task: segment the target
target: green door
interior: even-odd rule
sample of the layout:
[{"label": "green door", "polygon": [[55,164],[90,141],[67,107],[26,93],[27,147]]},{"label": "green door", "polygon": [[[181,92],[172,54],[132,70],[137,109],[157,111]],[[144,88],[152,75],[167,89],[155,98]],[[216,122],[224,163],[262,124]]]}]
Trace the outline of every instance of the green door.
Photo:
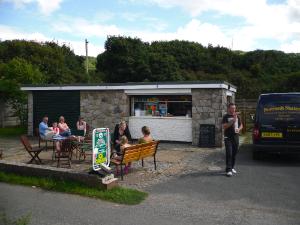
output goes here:
[{"label": "green door", "polygon": [[33,119],[34,131],[38,127],[40,122],[41,122],[44,115],[47,115],[49,118],[48,126],[51,126],[54,121],[58,122],[59,116],[64,116],[66,122],[72,131],[72,129],[76,129],[76,123],[80,114],[80,91],[33,91]]}]

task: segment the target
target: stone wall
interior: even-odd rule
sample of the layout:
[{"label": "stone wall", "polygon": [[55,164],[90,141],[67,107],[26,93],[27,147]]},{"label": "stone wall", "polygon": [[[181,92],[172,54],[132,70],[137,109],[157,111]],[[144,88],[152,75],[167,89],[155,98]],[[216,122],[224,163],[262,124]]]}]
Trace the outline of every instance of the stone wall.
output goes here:
[{"label": "stone wall", "polygon": [[[193,133],[193,145],[198,145],[199,143],[200,124],[211,124],[215,125],[215,143],[217,147],[221,147],[223,143],[222,138],[223,140],[222,127],[222,118],[226,111],[227,98],[226,97],[226,89],[192,89],[192,110],[193,130],[192,135]],[[234,100],[234,95],[233,98]]]},{"label": "stone wall", "polygon": [[129,97],[122,91],[114,90],[116,91],[81,91],[80,96],[80,110],[81,116],[83,116],[85,120],[92,128],[107,127],[112,131],[113,131],[115,124],[119,123],[122,119],[128,121],[129,114]]},{"label": "stone wall", "polygon": [[0,102],[0,127],[5,127],[16,126],[20,125],[20,121],[18,117],[17,117],[14,109],[8,103]]}]

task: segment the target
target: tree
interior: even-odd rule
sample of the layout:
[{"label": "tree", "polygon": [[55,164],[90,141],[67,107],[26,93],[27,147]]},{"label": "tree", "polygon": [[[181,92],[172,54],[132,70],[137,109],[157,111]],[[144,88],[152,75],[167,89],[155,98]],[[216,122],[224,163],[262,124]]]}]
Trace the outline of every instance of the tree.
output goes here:
[{"label": "tree", "polygon": [[174,81],[183,80],[183,79],[179,72],[179,66],[175,58],[171,55],[152,53],[150,56],[150,66],[152,75],[149,79],[149,81]]},{"label": "tree", "polygon": [[76,83],[80,83],[85,82],[89,79],[85,74],[85,72],[83,64],[84,58],[80,56],[75,55],[73,51],[69,47],[64,44],[60,47],[57,43],[53,42],[38,43],[33,41],[17,40],[8,41],[0,42],[0,59],[3,63],[7,63],[16,57],[24,59],[32,65],[36,67],[44,74],[46,83],[53,84]]},{"label": "tree", "polygon": [[38,68],[29,63],[25,60],[20,58],[15,58],[5,64],[3,63],[0,64],[0,101],[4,103],[9,102],[12,106],[20,120],[22,125],[26,124],[27,113],[25,104],[27,99],[27,95],[20,90],[22,84],[39,84],[44,83],[45,79],[44,75],[40,72]]},{"label": "tree", "polygon": [[109,82],[119,82],[142,81],[150,76],[150,71],[148,63],[148,43],[143,43],[140,39],[134,38],[118,37],[110,36],[105,43],[105,52],[97,56],[97,63],[96,65],[97,73],[104,72],[106,76],[104,77],[104,81]]}]

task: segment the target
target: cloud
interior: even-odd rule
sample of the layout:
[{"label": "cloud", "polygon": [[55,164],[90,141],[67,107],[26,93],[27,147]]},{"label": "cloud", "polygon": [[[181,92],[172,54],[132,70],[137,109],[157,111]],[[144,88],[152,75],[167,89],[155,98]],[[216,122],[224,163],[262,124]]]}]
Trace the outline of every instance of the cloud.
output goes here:
[{"label": "cloud", "polygon": [[38,32],[28,33],[20,31],[17,30],[11,27],[3,25],[0,24],[0,38],[3,42],[3,40],[7,40],[20,39],[37,41],[44,42],[50,39],[47,38],[47,37],[42,34]]},{"label": "cloud", "polygon": [[14,4],[16,8],[22,8],[29,4],[33,3],[37,3],[39,8],[39,9],[43,15],[49,15],[60,8],[60,5],[63,0],[4,0],[5,2],[9,2]]},{"label": "cloud", "polygon": [[288,8],[289,12],[288,11],[290,21],[293,21],[300,22],[300,1],[298,0],[290,0],[288,1],[289,9]]},{"label": "cloud", "polygon": [[193,19],[184,26],[180,27],[174,32],[163,32],[141,31],[127,31],[127,35],[140,37],[143,40],[149,42],[160,40],[168,41],[177,39],[180,40],[184,40],[196,42],[200,43],[205,46],[209,44],[215,45],[220,45],[230,47],[231,40],[229,36],[223,33],[219,27],[215,25],[207,23],[201,23],[199,20]]},{"label": "cloud", "polygon": [[288,53],[299,53],[300,51],[300,40],[295,40],[289,43],[285,43],[280,46],[280,50],[281,50]]},{"label": "cloud", "polygon": [[159,19],[149,17],[144,19],[152,25],[147,27],[149,29],[141,29],[137,30],[133,29],[121,28],[116,25],[105,25],[100,23],[96,23],[82,18],[70,18],[64,17],[52,24],[52,28],[57,32],[63,32],[76,35],[80,37],[89,38],[96,37],[100,37],[102,38],[111,35],[121,35],[141,38],[144,41],[150,42],[160,40],[172,40],[177,39],[182,40],[186,40],[198,42],[204,45],[210,44],[217,45],[223,45],[229,48],[231,41],[231,37],[224,33],[218,26],[211,24],[207,23],[203,23],[197,19],[193,19],[185,25],[179,28],[173,32],[168,32],[164,31],[167,24],[162,23]]},{"label": "cloud", "polygon": [[[63,45],[64,44],[68,46],[73,50],[75,54],[80,55],[85,55],[85,43],[84,39],[81,41],[73,41],[61,39],[54,39],[37,32],[31,33],[20,31],[14,28],[8,26],[2,25],[0,25],[0,39],[1,41],[8,40],[16,40],[14,39],[23,40],[34,41],[39,42],[54,41],[58,43],[59,45]],[[89,56],[96,56],[102,52],[104,51],[104,47],[101,45],[97,45],[90,42],[88,45],[89,47]]]},{"label": "cloud", "polygon": [[[253,0],[249,1],[233,0],[184,0],[143,0],[142,3],[155,4],[165,9],[174,8],[181,8],[193,18],[199,17],[202,13],[207,12],[217,16],[221,16],[226,20],[227,15],[238,18],[243,21],[244,26],[239,26],[239,28],[231,28],[226,30],[221,27],[213,27],[214,25],[203,24],[200,26],[195,26],[200,30],[216,33],[220,33],[225,39],[234,39],[234,49],[247,50],[252,50],[255,48],[262,48],[264,47],[257,44],[260,39],[269,39],[277,42],[286,43],[300,34],[300,0],[288,0],[282,3],[275,3],[271,4],[266,1],[268,0]],[[221,45],[228,42],[228,40],[220,40],[219,44]],[[207,34],[202,34],[205,36],[212,36],[213,43],[216,39],[214,36]],[[194,35],[198,36],[197,31],[189,30]],[[138,3],[142,0],[129,0],[134,3]]]},{"label": "cloud", "polygon": [[69,33],[80,37],[105,37],[108,35],[117,35],[121,33],[119,28],[117,26],[113,25],[105,25],[91,21],[81,18],[73,18],[64,16],[60,18],[56,21],[51,23],[51,25],[54,30],[54,31],[61,32]]},{"label": "cloud", "polygon": [[48,15],[57,10],[60,8],[60,3],[61,5],[62,0],[37,0],[39,7],[42,12],[43,13],[41,14]]}]

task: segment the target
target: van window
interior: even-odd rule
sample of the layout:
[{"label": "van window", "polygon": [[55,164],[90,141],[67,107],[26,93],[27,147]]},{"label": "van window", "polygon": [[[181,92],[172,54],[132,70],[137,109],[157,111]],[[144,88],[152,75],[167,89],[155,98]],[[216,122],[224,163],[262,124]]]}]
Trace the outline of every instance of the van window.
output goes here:
[{"label": "van window", "polygon": [[258,107],[258,112],[257,116],[259,121],[264,125],[273,124],[291,124],[300,123],[300,95],[267,95],[265,96],[261,96]]}]

